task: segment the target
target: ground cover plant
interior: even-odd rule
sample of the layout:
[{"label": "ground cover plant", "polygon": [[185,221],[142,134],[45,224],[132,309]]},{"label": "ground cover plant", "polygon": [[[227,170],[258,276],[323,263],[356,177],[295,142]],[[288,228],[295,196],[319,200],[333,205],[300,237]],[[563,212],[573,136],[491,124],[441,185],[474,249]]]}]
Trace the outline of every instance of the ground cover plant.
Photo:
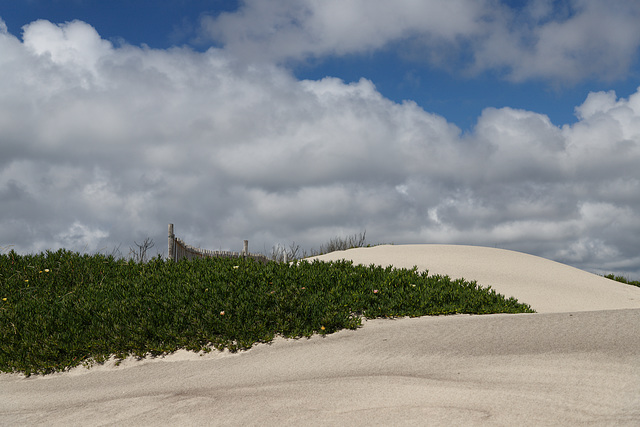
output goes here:
[{"label": "ground cover plant", "polygon": [[640,287],[640,281],[633,281],[624,276],[611,274],[610,274],[603,276],[606,278],[634,286]]},{"label": "ground cover plant", "polygon": [[314,334],[328,334],[344,328],[356,329],[364,318],[416,316],[462,313],[513,313],[532,312],[530,307],[469,281],[453,280],[446,276],[432,276],[416,270],[354,265],[349,261],[329,262],[260,263],[252,260],[215,258],[175,262],[156,257],[145,263],[115,258],[109,255],[83,255],[65,250],[20,256],[13,251],[0,255],[0,373],[44,374],[68,369],[81,364],[101,363],[114,356],[120,360],[130,355],[141,357],[166,354],[181,349],[196,351],[227,348],[232,351],[247,349],[256,343],[270,341],[277,335],[288,337],[308,337]]}]

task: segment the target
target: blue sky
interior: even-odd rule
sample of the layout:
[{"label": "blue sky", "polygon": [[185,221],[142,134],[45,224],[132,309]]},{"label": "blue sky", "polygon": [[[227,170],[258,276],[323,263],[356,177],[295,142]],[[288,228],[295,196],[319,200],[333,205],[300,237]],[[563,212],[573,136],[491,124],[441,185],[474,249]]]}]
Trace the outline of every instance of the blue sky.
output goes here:
[{"label": "blue sky", "polygon": [[260,252],[295,241],[310,250],[333,236],[366,231],[373,242],[471,244],[496,246],[532,253],[592,271],[640,274],[640,215],[640,105],[640,2],[581,0],[534,0],[523,2],[488,0],[413,1],[355,0],[138,1],[56,0],[1,0],[0,5],[0,177],[0,246],[28,252],[60,247],[90,251],[129,245],[150,235],[162,253],[166,223],[175,222],[177,234],[190,243],[211,249],[233,249],[248,238]]},{"label": "blue sky", "polygon": [[2,0],[2,17],[9,27],[9,31],[20,36],[22,26],[38,19],[44,19],[57,23],[75,20],[81,20],[91,24],[105,38],[116,42],[121,38],[134,45],[146,44],[154,48],[164,49],[174,45],[188,43],[199,49],[203,47],[193,42],[199,20],[203,14],[216,15],[224,11],[232,11],[238,8],[238,1],[222,0],[140,0],[136,1],[116,0],[105,1],[95,0],[20,0],[16,1]]}]

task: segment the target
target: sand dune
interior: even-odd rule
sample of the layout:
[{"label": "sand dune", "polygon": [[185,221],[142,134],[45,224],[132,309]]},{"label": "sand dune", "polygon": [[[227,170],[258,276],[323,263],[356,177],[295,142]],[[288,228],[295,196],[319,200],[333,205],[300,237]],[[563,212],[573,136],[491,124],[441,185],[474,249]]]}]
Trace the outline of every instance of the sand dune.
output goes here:
[{"label": "sand dune", "polygon": [[0,419],[2,425],[346,425],[640,425],[640,288],[620,284],[561,264],[528,255],[491,248],[433,245],[402,245],[358,249],[325,255],[322,259],[349,258],[357,263],[426,268],[432,273],[477,280],[481,284],[530,304],[537,314],[429,317],[366,321],[362,329],[299,340],[278,339],[240,354],[218,353],[202,357],[182,351],[162,359],[124,362],[119,368],[109,365],[43,377],[24,378],[17,375],[0,375]]},{"label": "sand dune", "polygon": [[474,246],[450,245],[385,245],[368,248],[360,248],[326,254],[315,258],[326,261],[342,259],[348,259],[357,264],[374,264],[410,268],[416,265],[420,271],[428,270],[430,274],[448,275],[453,278],[463,278],[476,281],[482,286],[490,286],[498,292],[508,297],[514,297],[521,302],[528,304],[539,313],[600,310],[634,308],[640,308],[640,288],[627,285],[559,263],[535,256],[508,250]]}]

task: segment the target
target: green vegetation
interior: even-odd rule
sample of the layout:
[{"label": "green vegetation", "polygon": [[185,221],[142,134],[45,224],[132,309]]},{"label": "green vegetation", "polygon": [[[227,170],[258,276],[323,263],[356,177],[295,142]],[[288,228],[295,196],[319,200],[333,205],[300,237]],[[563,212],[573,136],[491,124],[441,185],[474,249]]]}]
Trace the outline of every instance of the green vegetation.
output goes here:
[{"label": "green vegetation", "polygon": [[532,312],[530,307],[469,282],[412,270],[357,266],[345,261],[328,263],[300,261],[290,264],[271,262],[265,264],[243,259],[204,259],[174,263],[157,257],[145,263],[102,255],[84,255],[64,250],[33,255],[0,254],[0,372],[32,374],[45,374],[77,366],[103,362],[113,355],[120,360],[130,355],[141,357],[162,355],[181,349],[209,351],[213,348],[235,351],[250,348],[254,343],[271,341],[277,334],[286,337],[308,337],[314,334],[328,334],[344,328],[356,329],[363,318],[415,316],[461,313],[511,313]]},{"label": "green vegetation", "polygon": [[640,281],[631,281],[627,278],[623,276],[611,274],[610,274],[603,276],[606,278],[627,284],[640,287]]}]

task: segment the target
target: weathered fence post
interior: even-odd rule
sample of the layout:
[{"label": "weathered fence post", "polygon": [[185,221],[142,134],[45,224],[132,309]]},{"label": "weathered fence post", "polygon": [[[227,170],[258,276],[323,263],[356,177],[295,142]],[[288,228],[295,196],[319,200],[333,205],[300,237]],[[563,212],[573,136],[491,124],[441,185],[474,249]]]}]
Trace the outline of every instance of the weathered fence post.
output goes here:
[{"label": "weathered fence post", "polygon": [[174,233],[173,224],[169,224],[168,227],[168,259],[175,261],[175,237]]},{"label": "weathered fence post", "polygon": [[248,247],[248,240],[244,240],[243,249],[243,253],[242,253],[244,258],[246,259],[249,254]]},{"label": "weathered fence post", "polygon": [[284,251],[283,260],[284,263],[288,263],[288,254],[285,249]]}]

